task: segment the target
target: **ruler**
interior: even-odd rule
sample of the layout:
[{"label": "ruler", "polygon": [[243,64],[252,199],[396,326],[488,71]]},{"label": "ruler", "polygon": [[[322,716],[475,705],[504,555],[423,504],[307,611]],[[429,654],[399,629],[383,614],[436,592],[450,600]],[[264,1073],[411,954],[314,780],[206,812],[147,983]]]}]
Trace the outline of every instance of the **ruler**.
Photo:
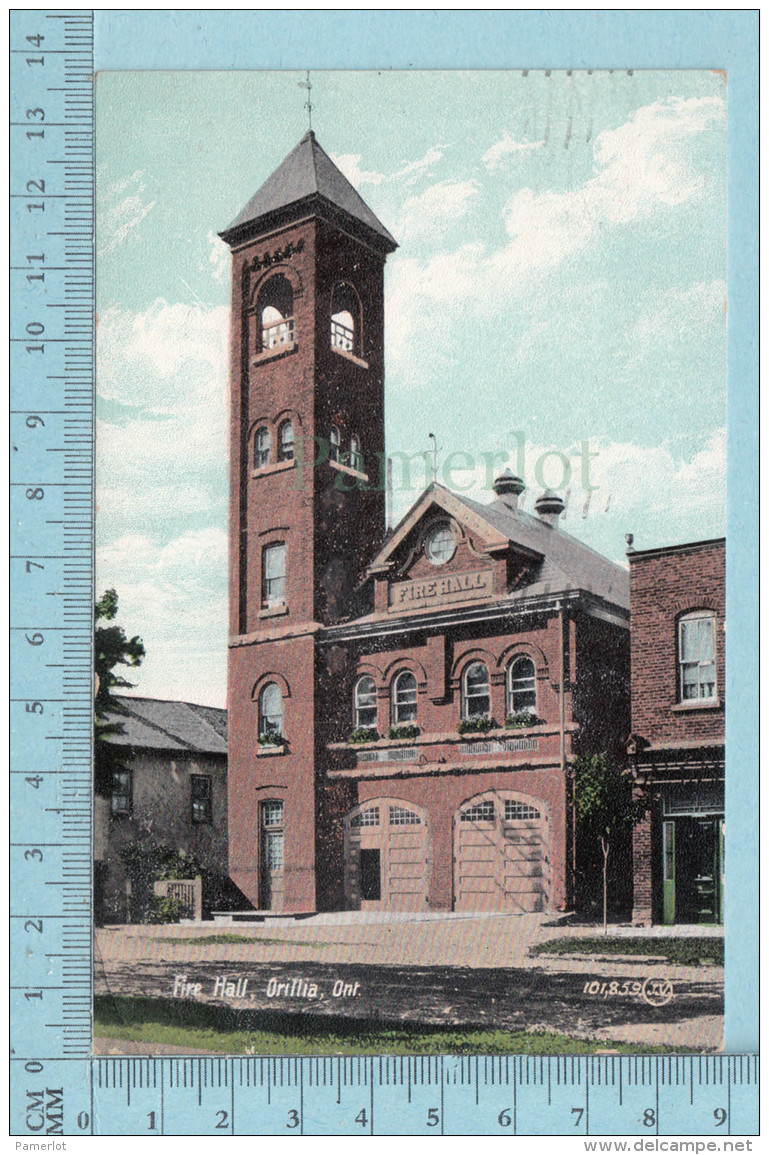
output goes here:
[{"label": "ruler", "polygon": [[15,1083],[25,1088],[13,1103],[11,1134],[172,1135],[612,1135],[654,1136],[668,1134],[722,1137],[758,1133],[758,1060],[756,1056],[652,1057],[583,1056],[278,1058],[226,1057],[96,1058],[89,1061],[16,1061]]},{"label": "ruler", "polygon": [[343,1135],[440,1134],[519,1135],[684,1134],[718,1136],[753,1134],[758,1130],[758,1059],[753,1056],[667,1057],[586,1056],[274,1058],[256,1056],[93,1058],[91,1045],[92,753],[93,588],[94,215],[93,12],[32,10],[11,12],[11,508],[12,512],[11,615],[11,1132],[18,1135]]},{"label": "ruler", "polygon": [[11,472],[11,753],[10,780],[11,1054],[34,1045],[40,1053],[83,1057],[91,1052],[91,780],[93,633],[92,550],[93,532],[94,258],[93,18],[91,12],[12,11],[11,16],[11,316],[10,320]]}]

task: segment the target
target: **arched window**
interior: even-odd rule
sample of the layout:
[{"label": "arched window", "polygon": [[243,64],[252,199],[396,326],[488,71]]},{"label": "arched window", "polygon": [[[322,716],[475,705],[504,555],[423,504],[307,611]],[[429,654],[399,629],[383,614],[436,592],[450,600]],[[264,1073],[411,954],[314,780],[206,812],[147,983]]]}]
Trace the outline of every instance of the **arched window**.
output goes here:
[{"label": "arched window", "polygon": [[354,690],[354,723],[356,728],[376,728],[377,722],[377,698],[375,680],[370,676],[363,676],[356,682]]},{"label": "arched window", "polygon": [[356,290],[349,284],[344,282],[336,285],[332,296],[331,341],[332,348],[345,352],[360,355],[360,346],[361,311],[359,299]]},{"label": "arched window", "polygon": [[361,444],[359,438],[353,434],[350,441],[350,446],[349,463],[350,467],[360,472],[363,472],[363,459],[361,451]]},{"label": "arched window", "polygon": [[294,459],[294,434],[293,425],[291,420],[286,420],[280,425],[278,433],[278,461],[290,461]]},{"label": "arched window", "polygon": [[270,464],[271,452],[271,438],[269,429],[266,427],[260,427],[256,432],[254,438],[254,468],[257,469],[263,468]]},{"label": "arched window", "polygon": [[465,720],[482,717],[490,716],[491,710],[490,685],[488,670],[484,662],[473,662],[467,668],[463,676],[462,689],[462,715]]},{"label": "arched window", "polygon": [[282,736],[284,727],[284,718],[283,699],[280,688],[276,682],[268,682],[262,689],[259,696],[259,737]]},{"label": "arched window", "polygon": [[293,290],[289,281],[284,275],[278,274],[270,279],[259,294],[256,311],[258,324],[257,352],[267,352],[291,345],[294,341]]},{"label": "arched window", "polygon": [[717,693],[715,657],[716,641],[716,615],[709,611],[694,611],[681,617],[678,624],[679,676],[679,695],[681,701],[706,700],[716,699]]},{"label": "arched window", "polygon": [[534,662],[527,656],[521,656],[514,660],[508,668],[508,695],[507,710],[508,714],[517,714],[525,711],[534,714],[536,710],[536,683]]},{"label": "arched window", "polygon": [[287,576],[286,555],[286,547],[284,542],[275,542],[264,547],[262,553],[262,603],[264,607],[282,605],[286,599],[286,580]]},{"label": "arched window", "polygon": [[340,458],[340,453],[341,441],[339,429],[332,425],[329,435],[329,460],[339,462]]},{"label": "arched window", "polygon": [[392,719],[395,724],[414,722],[417,717],[417,684],[415,676],[409,671],[402,671],[396,678],[393,685],[392,702]]}]

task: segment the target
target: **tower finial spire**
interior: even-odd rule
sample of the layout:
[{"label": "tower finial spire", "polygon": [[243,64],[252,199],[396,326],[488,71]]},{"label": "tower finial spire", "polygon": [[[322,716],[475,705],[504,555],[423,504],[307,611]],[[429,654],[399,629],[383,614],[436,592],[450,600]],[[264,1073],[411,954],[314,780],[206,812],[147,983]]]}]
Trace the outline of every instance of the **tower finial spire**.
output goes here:
[{"label": "tower finial spire", "polygon": [[298,83],[298,87],[305,89],[307,93],[307,99],[304,106],[308,114],[308,126],[310,131],[312,131],[312,114],[313,106],[311,102],[311,94],[312,84],[310,80],[310,71],[307,70],[305,80]]}]

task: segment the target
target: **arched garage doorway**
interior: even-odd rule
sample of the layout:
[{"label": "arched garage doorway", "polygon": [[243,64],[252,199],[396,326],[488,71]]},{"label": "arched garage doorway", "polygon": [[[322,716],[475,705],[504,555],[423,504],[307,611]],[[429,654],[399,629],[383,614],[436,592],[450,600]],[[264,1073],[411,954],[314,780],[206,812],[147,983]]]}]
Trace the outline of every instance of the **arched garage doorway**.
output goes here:
[{"label": "arched garage doorway", "polygon": [[354,808],[345,820],[345,894],[347,909],[411,911],[425,910],[429,883],[429,835],[425,811],[411,803],[391,798],[382,798],[368,801]]},{"label": "arched garage doorway", "polygon": [[454,909],[458,911],[490,911],[510,913],[540,912],[547,909],[550,897],[550,834],[547,807],[539,800],[511,791],[489,791],[470,798],[457,809],[454,821]]}]

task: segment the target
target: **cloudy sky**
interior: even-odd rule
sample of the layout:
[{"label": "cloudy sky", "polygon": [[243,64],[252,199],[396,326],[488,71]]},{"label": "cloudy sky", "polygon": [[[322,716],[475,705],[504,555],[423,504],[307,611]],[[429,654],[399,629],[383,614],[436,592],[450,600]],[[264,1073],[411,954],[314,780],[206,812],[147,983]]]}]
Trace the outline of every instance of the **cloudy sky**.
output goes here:
[{"label": "cloudy sky", "polygon": [[[401,244],[386,266],[386,378],[388,451],[422,452],[434,431],[444,459],[457,452],[453,484],[486,501],[485,453],[509,454],[511,467],[524,469],[529,510],[543,482],[561,487],[568,501],[564,528],[619,562],[631,531],[639,548],[721,535],[725,524],[726,432],[726,87],[718,72],[511,72],[315,73],[313,122],[319,141]],[[229,253],[217,236],[302,136],[307,124],[299,73],[99,73],[97,87],[98,282],[97,589],[117,588],[124,627],[143,636],[149,654],[136,676],[138,694],[226,704],[227,359]],[[395,494],[398,516],[418,497],[414,491]],[[580,467],[583,448],[592,455],[587,478]]]}]

